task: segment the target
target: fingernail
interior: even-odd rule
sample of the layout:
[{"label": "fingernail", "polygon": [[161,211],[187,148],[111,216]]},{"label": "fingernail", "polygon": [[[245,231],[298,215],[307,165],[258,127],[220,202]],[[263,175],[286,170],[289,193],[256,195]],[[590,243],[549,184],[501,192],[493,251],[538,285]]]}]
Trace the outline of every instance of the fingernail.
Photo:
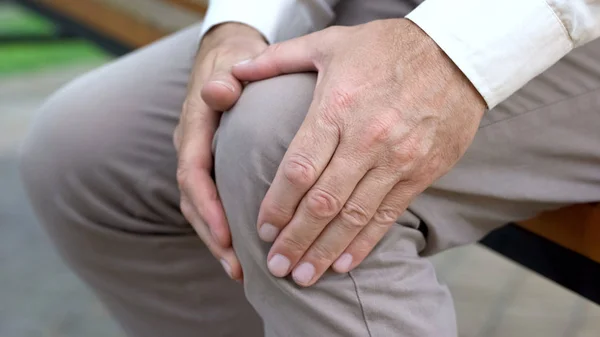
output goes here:
[{"label": "fingernail", "polygon": [[295,268],[292,274],[293,279],[299,284],[302,285],[306,285],[310,283],[314,276],[315,272],[315,268],[311,263],[305,262]]},{"label": "fingernail", "polygon": [[273,275],[277,277],[283,277],[287,275],[290,266],[290,262],[289,259],[284,256],[280,254],[277,254],[272,257],[268,263],[268,268]]},{"label": "fingernail", "polygon": [[214,80],[210,82],[213,83],[214,83],[222,86],[228,89],[229,91],[234,92],[235,92],[235,89],[231,84],[224,81],[216,80]]},{"label": "fingernail", "polygon": [[233,278],[231,268],[227,261],[225,259],[221,259],[220,262],[223,268],[230,278]]},{"label": "fingernail", "polygon": [[234,66],[238,66],[241,65],[246,64],[252,61],[252,59],[247,59],[242,61],[241,61],[235,64]]},{"label": "fingernail", "polygon": [[264,223],[259,229],[259,236],[262,240],[268,242],[274,242],[279,233],[279,229],[273,225],[268,223]]},{"label": "fingernail", "polygon": [[352,255],[348,253],[344,253],[343,255],[338,258],[335,262],[333,266],[336,271],[344,273],[349,271],[353,261],[353,259]]}]

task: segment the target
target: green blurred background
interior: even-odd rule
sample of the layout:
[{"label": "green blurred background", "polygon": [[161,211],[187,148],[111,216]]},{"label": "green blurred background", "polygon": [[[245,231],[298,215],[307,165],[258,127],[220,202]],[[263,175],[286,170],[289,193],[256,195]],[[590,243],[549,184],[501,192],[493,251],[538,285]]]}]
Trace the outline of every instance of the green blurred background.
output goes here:
[{"label": "green blurred background", "polygon": [[[37,71],[45,68],[80,62],[101,62],[108,59],[109,55],[88,41],[74,38],[62,39],[51,39],[60,33],[57,27],[50,21],[21,7],[7,3],[0,5],[0,36],[11,38],[0,43],[0,76],[5,76]],[[45,37],[49,39],[42,41],[26,41],[28,36]],[[18,41],[18,37],[23,37],[23,41]]]}]

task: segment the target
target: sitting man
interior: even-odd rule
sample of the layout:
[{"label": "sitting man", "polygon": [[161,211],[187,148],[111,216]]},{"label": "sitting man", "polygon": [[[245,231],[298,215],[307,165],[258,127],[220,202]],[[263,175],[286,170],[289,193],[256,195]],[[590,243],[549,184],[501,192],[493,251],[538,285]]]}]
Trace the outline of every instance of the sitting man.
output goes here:
[{"label": "sitting man", "polygon": [[600,35],[600,0],[428,0],[424,2],[409,0],[214,0],[203,24],[180,32],[85,75],[60,90],[44,104],[23,148],[21,171],[33,207],[66,261],[94,290],[131,337],[244,336],[356,336],[451,337],[457,335],[454,308],[448,289],[439,284],[427,255],[475,241],[501,225],[569,204],[600,200],[600,40],[590,42]]}]

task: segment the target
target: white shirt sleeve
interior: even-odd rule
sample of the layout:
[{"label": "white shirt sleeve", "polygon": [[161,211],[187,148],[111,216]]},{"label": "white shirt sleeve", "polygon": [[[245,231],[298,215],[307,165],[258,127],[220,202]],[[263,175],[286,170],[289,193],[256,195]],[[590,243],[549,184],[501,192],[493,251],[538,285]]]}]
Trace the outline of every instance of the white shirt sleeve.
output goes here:
[{"label": "white shirt sleeve", "polygon": [[486,101],[489,108],[494,107],[539,74],[555,63],[573,49],[600,36],[600,0],[426,0],[406,17],[427,33],[455,63],[470,80]]},{"label": "white shirt sleeve", "polygon": [[273,43],[304,35],[324,28],[333,20],[334,16],[332,6],[340,0],[219,0],[210,0],[208,9],[202,25],[201,36],[214,26],[226,22],[238,22],[246,24],[258,30],[269,43]]}]

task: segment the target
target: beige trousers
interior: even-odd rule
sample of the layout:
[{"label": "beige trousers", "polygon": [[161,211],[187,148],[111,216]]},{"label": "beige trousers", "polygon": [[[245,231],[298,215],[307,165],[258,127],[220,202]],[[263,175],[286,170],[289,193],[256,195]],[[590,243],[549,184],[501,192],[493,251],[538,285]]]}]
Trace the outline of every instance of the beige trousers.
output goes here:
[{"label": "beige trousers", "polygon": [[[437,281],[433,267],[424,256],[455,246],[475,242],[489,231],[511,221],[527,218],[541,211],[576,203],[600,200],[600,40],[575,51],[496,108],[486,114],[472,146],[454,169],[419,196],[360,267],[345,275],[329,273],[316,285],[307,289],[297,288],[291,280],[273,278],[266,269],[266,256],[269,246],[258,239],[255,222],[259,205],[287,147],[307,112],[315,84],[315,74],[288,75],[248,85],[236,107],[224,114],[214,146],[216,181],[232,229],[233,243],[244,269],[245,285],[229,281],[221,267],[196,236],[178,208],[179,195],[175,179],[176,155],[171,136],[178,120],[198,39],[198,27],[192,27],[111,63],[72,82],[50,98],[41,109],[23,149],[21,173],[35,211],[66,261],[101,299],[131,337],[284,336],[454,337],[457,333],[452,299],[447,289]],[[413,6],[407,1],[373,1],[349,0],[337,8],[339,24],[354,24],[384,17],[401,17]]]}]

